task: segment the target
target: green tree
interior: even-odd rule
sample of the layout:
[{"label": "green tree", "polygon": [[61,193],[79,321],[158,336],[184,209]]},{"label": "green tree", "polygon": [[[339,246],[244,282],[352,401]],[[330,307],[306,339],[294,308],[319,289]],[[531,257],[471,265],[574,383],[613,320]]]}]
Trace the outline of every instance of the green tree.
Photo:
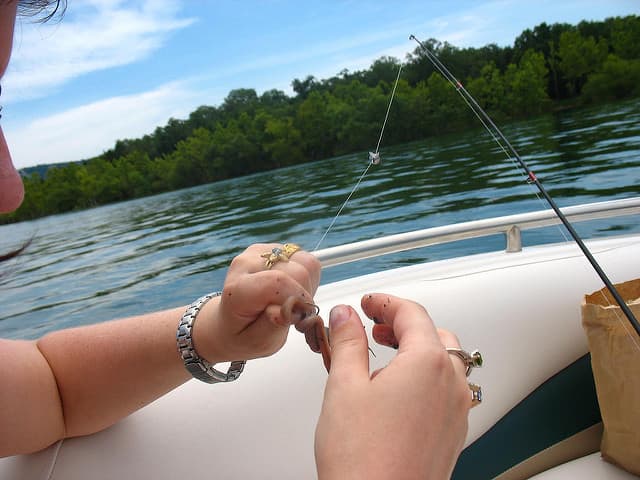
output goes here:
[{"label": "green tree", "polygon": [[490,62],[483,67],[479,77],[469,79],[466,89],[475,97],[479,104],[486,110],[490,112],[495,112],[504,109],[505,105],[505,89],[503,76],[494,63]]},{"label": "green tree", "polygon": [[98,157],[85,163],[85,172],[78,176],[78,181],[86,203],[92,206],[122,200],[119,182],[118,173],[113,161],[109,161],[103,157]]},{"label": "green tree", "polygon": [[47,194],[43,179],[39,174],[34,172],[29,176],[23,178],[25,193],[24,200],[18,210],[6,216],[0,216],[0,220],[8,221],[16,221],[32,219],[47,215],[54,212],[48,208],[46,195]]},{"label": "green tree", "polygon": [[265,120],[263,147],[264,152],[269,159],[272,166],[276,168],[301,163],[306,160],[303,150],[303,141],[300,133],[293,124],[293,119],[290,117],[278,118],[267,116]]},{"label": "green tree", "polygon": [[545,110],[549,102],[549,98],[546,90],[548,71],[542,54],[529,49],[523,56],[518,65],[510,64],[504,76],[505,92],[503,110],[514,116],[538,114]]},{"label": "green tree", "polygon": [[427,100],[425,114],[428,118],[430,124],[429,133],[433,134],[453,131],[469,123],[469,118],[470,114],[468,108],[459,95],[455,87],[446,80],[438,73],[433,73],[429,77],[426,83],[427,95]]},{"label": "green tree", "polygon": [[590,75],[583,89],[583,101],[592,103],[597,101],[614,100],[636,96],[640,96],[640,59],[628,60],[623,59],[615,55],[611,54],[607,58],[600,71]]},{"label": "green tree", "polygon": [[135,151],[125,156],[121,157],[114,162],[114,167],[118,177],[118,184],[121,194],[124,199],[131,199],[146,196],[154,193],[153,188],[154,180],[150,175],[150,160],[147,154],[139,151]]},{"label": "green tree", "polygon": [[563,32],[561,35],[558,50],[558,55],[560,59],[559,67],[567,81],[567,85],[571,94],[576,95],[580,93],[582,88],[586,81],[589,74],[598,70],[606,58],[608,49],[607,43],[603,40],[597,41],[592,37],[583,37],[575,30]]},{"label": "green tree", "polygon": [[334,151],[334,145],[337,137],[335,131],[337,127],[328,113],[327,106],[336,101],[334,96],[327,94],[323,94],[314,91],[309,94],[299,106],[296,113],[294,124],[304,140],[304,150],[309,159],[314,160],[330,157]]},{"label": "green tree", "polygon": [[258,171],[264,170],[269,166],[265,163],[260,147],[252,138],[252,120],[247,113],[243,113],[236,119],[231,120],[224,126],[219,126],[213,134],[213,167],[223,176],[217,178],[224,178],[238,176]]},{"label": "green tree", "polygon": [[367,71],[362,74],[362,82],[371,87],[376,87],[380,82],[384,82],[393,84],[397,76],[400,65],[400,61],[394,57],[384,56],[375,61]]},{"label": "green tree", "polygon": [[304,80],[294,79],[292,82],[292,88],[297,95],[299,99],[305,100],[312,91],[317,88],[318,84],[317,80],[313,76],[309,75]]},{"label": "green tree", "polygon": [[292,111],[291,105],[292,105],[291,99],[283,91],[275,89],[265,91],[260,97],[259,101],[261,108],[274,114],[283,115],[290,115]]},{"label": "green tree", "polygon": [[614,19],[612,27],[611,38],[611,44],[612,50],[616,55],[622,59],[630,60],[635,59],[640,59],[640,16],[632,15],[627,17]]},{"label": "green tree", "polygon": [[253,115],[258,105],[258,97],[256,91],[253,89],[240,88],[242,89],[238,89],[232,90],[225,99],[221,108],[228,116],[228,118],[233,118],[245,113]]},{"label": "green tree", "polygon": [[83,197],[77,179],[77,173],[82,167],[76,163],[72,163],[62,167],[55,167],[48,170],[45,178],[47,206],[54,212],[66,212],[80,207],[79,200]]},{"label": "green tree", "polygon": [[192,132],[196,129],[201,127],[206,128],[212,131],[215,129],[216,124],[222,120],[222,114],[218,108],[204,105],[199,107],[189,115],[187,123],[190,130]]},{"label": "green tree", "polygon": [[214,169],[211,165],[213,154],[214,136],[211,131],[202,127],[195,130],[191,136],[184,140],[179,142],[175,150],[170,156],[174,160],[173,183],[182,186],[192,186],[211,181],[216,179]]}]

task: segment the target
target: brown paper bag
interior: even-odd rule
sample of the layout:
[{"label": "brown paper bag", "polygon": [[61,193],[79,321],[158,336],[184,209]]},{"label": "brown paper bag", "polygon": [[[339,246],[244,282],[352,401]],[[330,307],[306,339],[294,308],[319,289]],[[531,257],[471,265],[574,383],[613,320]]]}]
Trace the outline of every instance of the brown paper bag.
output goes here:
[{"label": "brown paper bag", "polygon": [[[587,335],[591,354],[591,361],[604,428],[601,446],[601,454],[604,459],[619,466],[632,473],[640,476],[640,339],[622,311],[606,288],[585,296],[582,308],[582,324]],[[636,318],[640,319],[640,279],[615,285],[621,296],[629,306]]]}]

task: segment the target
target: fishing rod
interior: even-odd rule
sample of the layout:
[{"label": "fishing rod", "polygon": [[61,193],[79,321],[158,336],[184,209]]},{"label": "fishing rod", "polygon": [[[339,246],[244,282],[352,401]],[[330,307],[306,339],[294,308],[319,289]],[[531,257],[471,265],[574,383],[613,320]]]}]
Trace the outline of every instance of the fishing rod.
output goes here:
[{"label": "fishing rod", "polygon": [[409,39],[416,41],[432,64],[448,82],[452,84],[485,128],[508,157],[514,158],[519,166],[523,169],[527,176],[528,182],[534,184],[540,193],[551,207],[594,269],[629,321],[636,333],[640,336],[640,324],[615,287],[593,256],[571,224],[562,212],[536,175],[521,157],[505,136],[471,94],[466,90],[462,84],[440,61],[435,54],[413,35],[409,35]]}]

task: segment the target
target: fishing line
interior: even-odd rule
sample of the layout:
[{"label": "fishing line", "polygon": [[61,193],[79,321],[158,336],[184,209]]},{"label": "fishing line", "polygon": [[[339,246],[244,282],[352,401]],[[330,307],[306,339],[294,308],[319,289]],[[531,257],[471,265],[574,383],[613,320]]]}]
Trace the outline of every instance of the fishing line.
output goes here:
[{"label": "fishing line", "polygon": [[378,154],[383,135],[386,125],[390,111],[392,103],[397,87],[401,73],[402,69],[402,64],[400,64],[398,71],[392,91],[387,109],[379,137],[374,155]]},{"label": "fishing line", "polygon": [[411,34],[409,39],[416,41],[431,63],[454,87],[481,122],[485,128],[511,161],[516,161],[518,166],[526,173],[527,182],[535,185],[548,204],[553,210],[609,291],[635,331],[640,337],[640,325],[632,312],[573,227],[546,190],[538,178],[526,163],[484,110],[462,84],[418,38]]},{"label": "fishing line", "polygon": [[369,152],[369,162],[346,199],[341,206],[328,227],[317,243],[313,251],[317,251],[320,245],[326,237],[329,232],[333,227],[338,218],[357,189],[365,176],[371,167],[371,166],[380,164],[381,161],[379,151],[389,115],[391,107],[396,91],[402,69],[402,64],[400,64],[393,88],[391,93],[383,123],[381,129],[378,141],[374,152]]}]

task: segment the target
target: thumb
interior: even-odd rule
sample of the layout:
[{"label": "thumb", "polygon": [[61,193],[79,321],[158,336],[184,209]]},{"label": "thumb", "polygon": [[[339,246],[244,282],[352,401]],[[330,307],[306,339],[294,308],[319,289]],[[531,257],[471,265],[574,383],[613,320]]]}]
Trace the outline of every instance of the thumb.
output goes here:
[{"label": "thumb", "polygon": [[331,310],[329,321],[331,352],[331,364],[330,377],[356,377],[362,375],[369,378],[369,368],[368,345],[367,339],[362,322],[353,308],[345,305],[338,305]]}]

